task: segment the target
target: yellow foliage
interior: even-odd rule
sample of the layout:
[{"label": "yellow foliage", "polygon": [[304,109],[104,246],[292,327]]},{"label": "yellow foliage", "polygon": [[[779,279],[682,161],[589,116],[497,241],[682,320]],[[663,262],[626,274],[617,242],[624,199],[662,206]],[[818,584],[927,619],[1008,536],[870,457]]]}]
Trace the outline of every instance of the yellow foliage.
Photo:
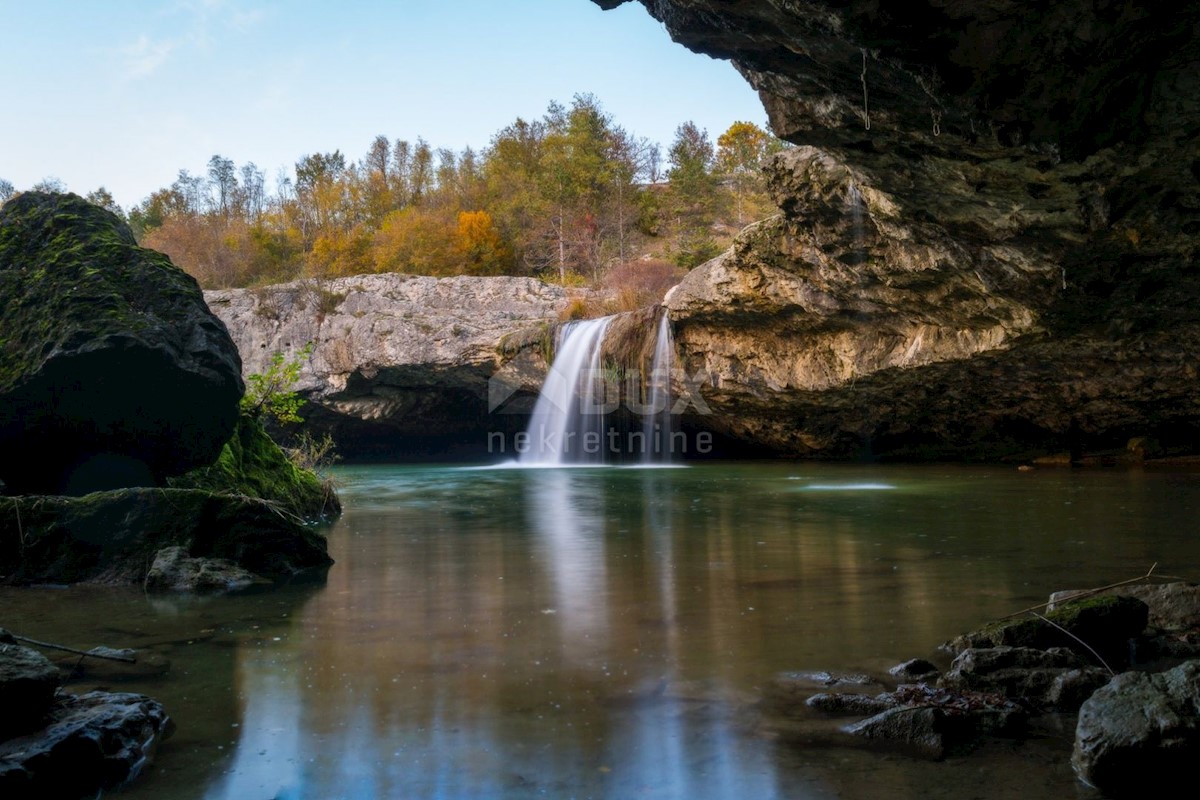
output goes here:
[{"label": "yellow foliage", "polygon": [[308,257],[308,274],[315,277],[338,277],[365,273],[372,271],[371,247],[372,241],[370,232],[362,226],[357,226],[349,231],[332,230],[318,237],[314,242]]},{"label": "yellow foliage", "polygon": [[465,263],[465,273],[475,275],[500,275],[510,271],[514,261],[513,252],[494,225],[491,215],[484,211],[460,211],[457,220],[457,236],[456,247]]}]

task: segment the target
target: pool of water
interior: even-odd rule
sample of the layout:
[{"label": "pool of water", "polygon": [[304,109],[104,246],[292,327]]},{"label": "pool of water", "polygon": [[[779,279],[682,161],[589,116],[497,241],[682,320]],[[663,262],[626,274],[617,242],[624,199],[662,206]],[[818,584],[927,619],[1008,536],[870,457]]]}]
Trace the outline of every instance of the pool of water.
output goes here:
[{"label": "pool of water", "polygon": [[1072,732],[1041,731],[1025,743],[993,743],[970,756],[933,763],[836,746],[778,724],[758,706],[762,686],[779,671],[828,669],[876,672],[911,656],[930,656],[939,643],[981,622],[1041,602],[1054,589],[1095,586],[1155,571],[1197,579],[1200,474],[1144,471],[1035,471],[992,468],[713,463],[678,469],[502,469],[377,466],[339,469],[346,514],[327,531],[335,564],[325,581],[232,597],[186,598],[98,588],[0,590],[0,623],[25,636],[75,645],[143,648],[171,659],[169,674],[151,679],[83,678],[74,687],[143,691],[163,701],[179,727],[142,780],[118,794],[123,798],[684,798],[1087,798],[1066,764]]}]

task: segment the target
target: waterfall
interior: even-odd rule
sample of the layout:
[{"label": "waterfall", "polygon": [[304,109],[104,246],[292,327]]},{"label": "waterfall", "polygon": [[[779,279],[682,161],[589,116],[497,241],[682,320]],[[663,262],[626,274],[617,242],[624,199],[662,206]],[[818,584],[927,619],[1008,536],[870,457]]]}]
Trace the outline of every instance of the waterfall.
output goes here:
[{"label": "waterfall", "polygon": [[[536,402],[524,439],[525,447],[520,451],[519,464],[526,466],[598,465],[612,462],[633,460],[645,465],[666,464],[672,460],[671,370],[674,347],[669,320],[664,308],[660,311],[648,373],[628,372],[624,399],[616,375],[605,370],[602,360],[605,338],[614,317],[568,322],[558,332],[555,358]],[[629,415],[614,415],[611,428],[609,414],[616,411],[622,398],[632,413],[641,415],[639,430],[628,431]]]},{"label": "waterfall", "polygon": [[601,352],[604,335],[613,317],[604,317],[599,319],[569,322],[559,332],[555,358],[537,400],[527,432],[529,447],[520,457],[521,464],[540,465],[604,463],[604,415],[614,398],[609,398],[601,366]]},{"label": "waterfall", "polygon": [[664,463],[672,461],[672,422],[670,385],[674,345],[668,315],[664,307],[660,315],[650,373],[646,378],[646,407],[643,413],[643,429],[645,440],[642,462],[647,463]]}]

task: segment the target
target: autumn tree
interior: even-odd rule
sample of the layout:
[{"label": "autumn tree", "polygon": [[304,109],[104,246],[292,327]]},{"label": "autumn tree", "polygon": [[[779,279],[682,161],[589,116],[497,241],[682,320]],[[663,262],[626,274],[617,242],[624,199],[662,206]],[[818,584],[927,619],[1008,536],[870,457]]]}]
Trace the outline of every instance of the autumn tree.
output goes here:
[{"label": "autumn tree", "polygon": [[762,170],[767,158],[783,147],[781,141],[752,122],[736,121],[718,137],[716,157],[717,169],[728,181],[733,193],[737,224],[741,226],[746,224],[749,209],[763,205],[765,201],[765,181]]}]

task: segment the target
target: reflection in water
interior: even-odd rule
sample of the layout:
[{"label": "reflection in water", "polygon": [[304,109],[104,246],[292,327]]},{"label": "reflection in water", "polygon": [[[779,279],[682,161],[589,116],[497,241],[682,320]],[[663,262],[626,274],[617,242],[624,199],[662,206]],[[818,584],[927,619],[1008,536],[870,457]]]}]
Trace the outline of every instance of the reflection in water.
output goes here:
[{"label": "reflection in water", "polygon": [[139,592],[108,594],[0,589],[7,628],[64,644],[161,647],[175,666],[164,682],[122,686],[162,698],[180,728],[143,780],[123,796],[191,800],[430,797],[871,798],[890,796],[1039,800],[1074,795],[1067,733],[936,765],[786,739],[756,706],[764,682],[778,670],[881,670],[907,657],[927,655],[953,633],[1044,599],[1052,589],[1105,583],[1142,573],[1156,560],[1162,573],[1188,575],[1200,554],[1190,523],[1200,511],[1200,482],[1194,474],[1044,472],[1030,475],[1008,470],[714,464],[674,470],[473,470],[380,467],[343,470],[346,513],[329,535],[335,564],[323,588],[190,604],[152,604]]},{"label": "reflection in water", "polygon": [[578,469],[531,470],[526,486],[526,498],[530,519],[540,541],[544,564],[554,585],[555,604],[552,608],[542,609],[543,613],[556,613],[564,641],[565,656],[568,660],[590,657],[593,651],[602,651],[607,645],[608,610],[606,581],[604,496],[595,491],[593,475]]}]

